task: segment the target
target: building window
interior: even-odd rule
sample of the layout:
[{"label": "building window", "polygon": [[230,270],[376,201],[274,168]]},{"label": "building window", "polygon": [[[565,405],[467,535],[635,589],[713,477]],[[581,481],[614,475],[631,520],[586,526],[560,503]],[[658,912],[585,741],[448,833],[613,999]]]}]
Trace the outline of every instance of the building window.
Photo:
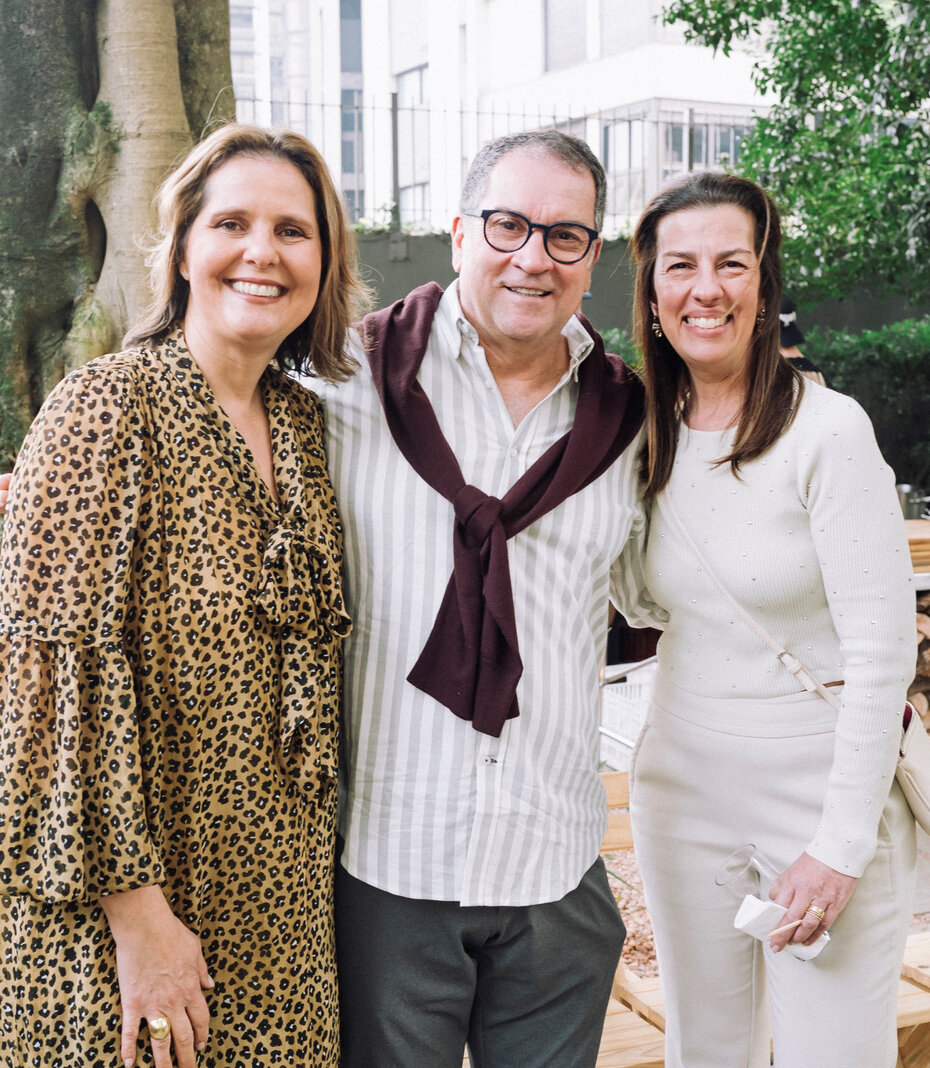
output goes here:
[{"label": "building window", "polygon": [[231,52],[231,67],[234,78],[237,83],[242,79],[246,77],[250,78],[254,76],[255,68],[255,57],[253,52]]},{"label": "building window", "polygon": [[553,127],[563,133],[577,138],[581,140],[586,140],[586,128],[587,124],[585,118],[574,118],[555,122]]},{"label": "building window", "polygon": [[645,120],[641,117],[617,120],[604,128],[604,151],[605,167],[608,177],[608,197],[607,214],[634,218],[644,209],[646,200]]},{"label": "building window", "polygon": [[364,213],[363,134],[362,91],[354,89],[342,89],[341,94],[341,122],[342,130],[341,153],[341,185],[351,221],[356,222]]},{"label": "building window", "polygon": [[545,52],[545,65],[547,71],[558,70],[586,61],[587,55],[585,5],[579,4],[578,0],[544,0]]},{"label": "building window", "polygon": [[661,177],[664,182],[687,169],[685,150],[686,134],[686,126],[680,122],[666,122],[663,127],[662,136],[663,151],[661,162]]},{"label": "building window", "polygon": [[365,211],[364,189],[344,189],[343,193],[345,202],[350,219],[353,223],[364,217]]},{"label": "building window", "polygon": [[733,166],[739,162],[742,142],[750,130],[746,119],[737,119],[727,115],[699,113],[694,109],[675,114],[667,111],[660,112],[662,156],[660,163],[660,177],[663,182],[685,172],[718,169],[722,167]]},{"label": "building window", "polygon": [[398,174],[400,222],[411,225],[427,221],[429,209],[429,177],[430,165],[429,142],[429,115],[426,86],[428,70],[426,64],[397,75],[398,129]]},{"label": "building window", "polygon": [[248,31],[252,31],[253,19],[253,14],[251,6],[245,6],[241,4],[230,3],[230,27],[231,31],[240,29]]},{"label": "building window", "polygon": [[719,165],[733,166],[740,161],[742,143],[751,130],[745,125],[722,125],[713,127],[715,141],[714,146],[714,155]]},{"label": "building window", "polygon": [[342,72],[359,73],[362,69],[361,0],[340,0],[340,68]]}]

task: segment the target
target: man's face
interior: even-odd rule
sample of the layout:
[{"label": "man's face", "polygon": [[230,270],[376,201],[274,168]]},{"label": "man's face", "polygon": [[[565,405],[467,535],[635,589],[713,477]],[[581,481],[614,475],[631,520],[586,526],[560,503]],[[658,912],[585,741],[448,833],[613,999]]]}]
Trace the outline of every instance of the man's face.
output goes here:
[{"label": "man's face", "polygon": [[[535,230],[526,245],[516,251],[503,253],[491,248],[484,239],[482,219],[459,215],[453,222],[452,263],[459,276],[459,296],[464,315],[476,329],[483,345],[502,354],[546,355],[548,345],[564,350],[560,332],[581,303],[583,295],[590,285],[591,271],[599,255],[601,242],[598,238],[581,261],[568,265],[555,262],[546,252],[541,231]],[[493,168],[477,209],[493,208],[515,211],[538,223],[572,222],[595,228],[595,182],[588,170],[575,170],[548,153],[522,148],[506,154]]]}]

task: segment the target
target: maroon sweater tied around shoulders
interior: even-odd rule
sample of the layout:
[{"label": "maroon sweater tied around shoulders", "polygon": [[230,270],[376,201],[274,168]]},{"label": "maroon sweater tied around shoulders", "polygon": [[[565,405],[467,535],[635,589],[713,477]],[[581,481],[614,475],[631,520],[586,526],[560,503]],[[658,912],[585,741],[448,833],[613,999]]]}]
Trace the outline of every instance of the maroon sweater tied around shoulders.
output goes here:
[{"label": "maroon sweater tied around shoulders", "polygon": [[607,355],[600,337],[583,317],[579,318],[594,340],[594,348],[579,365],[579,393],[572,429],[552,445],[499,500],[466,483],[460,467],[444,436],[430,402],[417,378],[442,290],[436,283],[428,283],[389,307],[364,317],[363,334],[373,377],[393,439],[414,471],[454,506],[453,570],[431,633],[407,681],[471,723],[477,731],[499,738],[506,720],[519,714],[515,688],[523,672],[518,643],[506,541],[603,474],[634,438],[644,418],[644,393],[640,381],[617,357]]}]

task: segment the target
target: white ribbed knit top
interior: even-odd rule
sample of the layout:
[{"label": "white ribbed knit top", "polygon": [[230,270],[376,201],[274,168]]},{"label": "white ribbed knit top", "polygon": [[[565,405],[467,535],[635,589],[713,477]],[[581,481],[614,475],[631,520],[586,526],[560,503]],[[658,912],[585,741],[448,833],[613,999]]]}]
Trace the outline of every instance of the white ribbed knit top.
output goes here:
[{"label": "white ribbed knit top", "polygon": [[[801,689],[796,680],[726,602],[682,538],[668,512],[667,495],[671,492],[680,516],[718,576],[738,602],[824,682],[845,679],[837,731],[835,757],[819,829],[806,851],[837,870],[858,877],[874,853],[878,820],[892,780],[906,689],[914,674],[916,647],[912,574],[905,530],[892,472],[880,455],[868,417],[854,400],[808,382],[792,426],[764,456],[742,466],[739,479],[728,464],[715,468],[708,462],[728,452],[734,431],[694,431],[683,426],[670,484],[654,503],[641,577],[649,591],[638,607],[628,603],[624,610],[631,617],[665,627],[659,650],[660,671],[680,688],[707,696],[776,697]],[[646,606],[650,596],[660,610]]]}]

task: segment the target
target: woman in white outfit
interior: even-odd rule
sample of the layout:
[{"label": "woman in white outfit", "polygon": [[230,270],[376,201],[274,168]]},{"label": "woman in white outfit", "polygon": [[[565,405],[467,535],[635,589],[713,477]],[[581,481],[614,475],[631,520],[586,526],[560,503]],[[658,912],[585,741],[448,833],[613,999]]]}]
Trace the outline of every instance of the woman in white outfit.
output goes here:
[{"label": "woman in white outfit", "polygon": [[[699,174],[661,193],[644,212],[633,240],[638,273],[636,307],[650,407],[643,469],[644,495],[651,513],[647,544],[622,584],[645,590],[638,602],[620,604],[631,621],[662,627],[656,694],[633,758],[632,804],[635,840],[656,940],[668,1017],[666,1064],[671,1068],[752,1068],[768,1064],[771,1034],[776,1068],[893,1068],[897,980],[911,909],[916,824],[893,777],[906,691],[915,667],[914,605],[905,532],[892,473],[880,455],[869,420],[855,401],[803,380],[779,355],[780,225],[775,207],[761,188],[733,175]],[[787,908],[782,924],[801,923],[765,942],[733,928],[736,903],[715,885],[715,872],[731,851],[753,842],[780,873],[768,896]],[[725,599],[671,517],[670,500],[709,566],[741,606],[842,699],[838,714],[818,693],[808,693]],[[826,928],[833,939],[816,959],[803,962],[784,950],[787,943],[812,943]]]}]

